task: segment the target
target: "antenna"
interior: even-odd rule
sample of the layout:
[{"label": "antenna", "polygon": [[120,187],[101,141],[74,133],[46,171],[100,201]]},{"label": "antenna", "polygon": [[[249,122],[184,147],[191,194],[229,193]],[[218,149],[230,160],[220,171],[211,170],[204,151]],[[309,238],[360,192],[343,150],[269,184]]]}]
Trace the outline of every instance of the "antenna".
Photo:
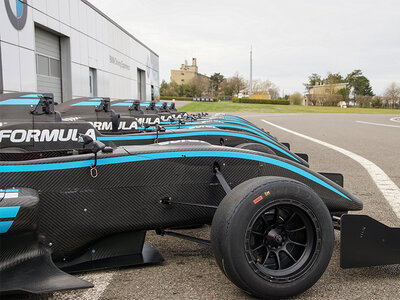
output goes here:
[{"label": "antenna", "polygon": [[251,44],[250,55],[250,83],[249,94],[251,95],[253,93],[252,84],[252,46]]}]

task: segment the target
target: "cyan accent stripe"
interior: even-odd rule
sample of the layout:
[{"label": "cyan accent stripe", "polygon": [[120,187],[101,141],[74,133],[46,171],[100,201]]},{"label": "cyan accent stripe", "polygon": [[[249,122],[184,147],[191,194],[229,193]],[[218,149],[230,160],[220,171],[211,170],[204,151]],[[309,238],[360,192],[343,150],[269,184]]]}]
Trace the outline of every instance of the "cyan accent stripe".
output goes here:
[{"label": "cyan accent stripe", "polygon": [[264,132],[260,129],[254,126],[244,122],[233,121],[229,120],[218,120],[224,123],[234,124],[238,124],[239,125],[248,127],[253,129],[261,133],[266,134],[265,132]]},{"label": "cyan accent stripe", "polygon": [[0,102],[0,105],[36,105],[39,103],[40,99],[31,99],[18,98],[14,99],[8,99]]},{"label": "cyan accent stripe", "polygon": [[81,101],[83,102],[79,102],[71,105],[72,106],[99,106],[101,103],[101,101]]},{"label": "cyan accent stripe", "polygon": [[131,102],[121,102],[114,104],[110,105],[113,106],[132,106],[133,101]]},{"label": "cyan accent stripe", "polygon": [[0,193],[10,193],[17,192],[20,190],[16,189],[6,189],[4,190],[0,190]]},{"label": "cyan accent stripe", "polygon": [[13,218],[17,215],[20,208],[20,206],[15,206],[13,207],[0,207],[0,218]]},{"label": "cyan accent stripe", "polygon": [[89,99],[89,101],[101,101],[104,99],[102,98],[93,98]]},{"label": "cyan accent stripe", "polygon": [[[238,137],[252,140],[261,143],[270,147],[293,159],[298,162],[301,161],[295,157],[287,151],[278,147],[278,146],[262,139],[248,135],[239,133],[227,132],[221,132],[211,131],[209,132],[205,131],[203,132],[191,132],[168,134],[159,133],[158,138],[159,139],[179,138],[199,136],[207,135],[228,136]],[[97,140],[102,141],[116,141],[137,140],[154,139],[158,137],[155,133],[151,135],[132,135],[110,136],[105,136],[97,137]]]},{"label": "cyan accent stripe", "polygon": [[0,223],[0,234],[5,233],[7,232],[13,223],[13,221],[3,221],[1,222]]},{"label": "cyan accent stripe", "polygon": [[28,95],[19,96],[22,98],[39,98],[43,96],[42,94],[26,94]]},{"label": "cyan accent stripe", "polygon": [[174,126],[169,126],[165,128],[169,129],[173,129],[188,128],[193,128],[201,126],[201,127],[205,126],[206,127],[228,128],[239,129],[247,131],[262,137],[266,139],[275,144],[277,144],[277,142],[269,137],[266,133],[259,132],[250,128],[241,126],[227,124],[223,124],[215,123],[209,124],[197,123],[199,124],[190,125]]},{"label": "cyan accent stripe", "polygon": [[[289,163],[278,160],[274,158],[270,157],[247,153],[240,152],[220,151],[180,151],[176,152],[167,152],[149,153],[134,155],[97,159],[97,165],[106,165],[122,163],[145,161],[161,159],[176,158],[209,157],[236,158],[262,162],[280,167],[295,173],[312,181],[351,201],[351,199],[335,188],[302,168],[297,167]],[[66,162],[60,163],[16,165],[0,166],[0,173],[45,171],[62,170],[87,167],[94,163],[94,160],[85,160],[83,161]]]},{"label": "cyan accent stripe", "polygon": [[234,116],[226,116],[224,118],[227,120],[244,121],[245,121],[243,118]]}]

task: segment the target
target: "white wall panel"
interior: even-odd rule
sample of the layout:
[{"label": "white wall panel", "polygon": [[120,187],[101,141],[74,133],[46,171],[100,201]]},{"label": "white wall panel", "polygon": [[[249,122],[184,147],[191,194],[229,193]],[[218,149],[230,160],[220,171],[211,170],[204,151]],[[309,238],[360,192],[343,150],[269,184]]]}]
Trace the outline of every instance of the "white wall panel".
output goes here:
[{"label": "white wall panel", "polygon": [[47,14],[47,0],[31,0],[31,4],[35,9],[36,10],[40,11]]},{"label": "white wall panel", "polygon": [[90,9],[88,9],[87,12],[87,29],[86,34],[90,37],[95,38],[96,34],[96,14],[94,10]]},{"label": "white wall panel", "polygon": [[87,25],[87,12],[88,8],[86,4],[85,4],[81,1],[79,1],[78,4],[78,11],[76,12],[79,16],[79,24],[80,24],[78,29],[82,32],[87,33],[88,28]]},{"label": "white wall panel", "polygon": [[71,27],[77,30],[81,29],[80,28],[80,24],[79,13],[78,14],[80,0],[69,0],[70,10],[70,23]]},{"label": "white wall panel", "polygon": [[[60,20],[59,6],[59,2],[61,1],[47,0],[47,14],[57,20]],[[63,1],[66,2],[68,1]]]},{"label": "white wall panel", "polygon": [[18,31],[19,46],[25,47],[30,49],[34,49],[34,32],[33,19],[33,15],[32,10],[28,9],[27,14],[27,19],[25,27],[22,30]]},{"label": "white wall panel", "polygon": [[[47,17],[46,0],[35,0],[34,7],[37,7],[37,5],[42,6],[44,6],[44,9],[34,9],[33,12],[33,20],[38,23],[44,25],[42,26],[47,26]],[[33,24],[32,25],[33,27]]]},{"label": "white wall panel", "polygon": [[58,1],[59,3],[59,21],[67,25],[70,25],[70,5],[71,1]]},{"label": "white wall panel", "polygon": [[60,22],[59,32],[60,34],[65,36],[70,37],[71,33],[71,29],[72,30],[70,26],[66,25],[65,24]]},{"label": "white wall panel", "polygon": [[28,91],[35,92],[37,84],[36,79],[36,65],[35,54],[33,50],[28,50],[23,48],[19,48],[20,56],[20,91]]},{"label": "white wall panel", "polygon": [[79,43],[77,46],[79,47],[80,51],[80,59],[79,63],[86,65],[88,65],[88,37],[84,34],[80,33],[79,36]]},{"label": "white wall panel", "polygon": [[74,29],[71,29],[70,41],[70,45],[71,57],[72,62],[79,62],[81,61],[80,56],[81,58],[81,54],[79,46],[79,40],[80,33]]},{"label": "white wall panel", "polygon": [[89,74],[88,67],[82,66],[78,64],[74,63],[72,63],[72,75],[73,97],[78,97],[89,96]]},{"label": "white wall panel", "polygon": [[20,91],[20,67],[19,52],[19,48],[13,45],[1,42],[2,61],[3,75],[3,83],[5,91]]}]

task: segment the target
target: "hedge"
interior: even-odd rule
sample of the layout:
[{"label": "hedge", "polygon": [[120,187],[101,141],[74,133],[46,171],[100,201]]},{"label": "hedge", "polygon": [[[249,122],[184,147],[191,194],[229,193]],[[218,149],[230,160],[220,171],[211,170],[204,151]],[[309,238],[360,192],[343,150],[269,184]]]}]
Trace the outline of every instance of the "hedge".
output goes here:
[{"label": "hedge", "polygon": [[193,97],[184,97],[168,96],[160,96],[160,99],[163,100],[172,100],[174,99],[178,101],[192,101],[193,99]]},{"label": "hedge", "polygon": [[281,99],[260,99],[242,98],[232,98],[232,102],[237,103],[246,103],[265,104],[272,104],[287,105],[291,104],[289,100]]}]

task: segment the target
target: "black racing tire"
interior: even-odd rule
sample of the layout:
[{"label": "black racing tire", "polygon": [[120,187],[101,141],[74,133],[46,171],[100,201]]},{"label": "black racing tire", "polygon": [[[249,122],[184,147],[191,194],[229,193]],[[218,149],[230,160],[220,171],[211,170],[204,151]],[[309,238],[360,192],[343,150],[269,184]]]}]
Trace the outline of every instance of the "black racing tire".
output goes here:
[{"label": "black racing tire", "polygon": [[265,145],[256,143],[244,143],[236,146],[236,148],[242,149],[246,149],[260,152],[268,154],[276,155],[276,153],[269,147]]},{"label": "black racing tire", "polygon": [[331,258],[334,241],[334,232],[330,214],[325,204],[313,190],[304,184],[291,179],[279,177],[257,177],[244,182],[237,186],[223,199],[214,216],[211,231],[211,240],[213,252],[220,269],[233,283],[251,295],[262,298],[286,298],[302,293],[313,285],[323,274]]}]

